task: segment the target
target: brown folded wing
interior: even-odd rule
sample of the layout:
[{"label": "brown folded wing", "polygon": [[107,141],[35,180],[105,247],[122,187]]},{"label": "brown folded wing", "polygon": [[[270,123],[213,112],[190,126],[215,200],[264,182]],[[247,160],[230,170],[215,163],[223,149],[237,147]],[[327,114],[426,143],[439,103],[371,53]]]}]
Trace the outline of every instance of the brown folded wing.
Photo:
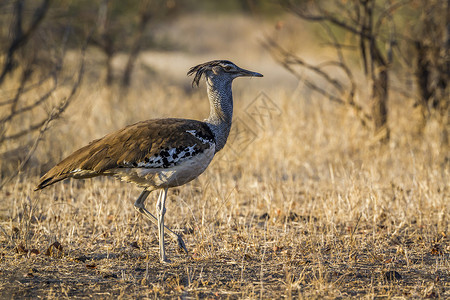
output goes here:
[{"label": "brown folded wing", "polygon": [[[108,170],[125,167],[161,168],[161,161],[155,164],[155,157],[157,158],[176,151],[184,151],[188,146],[191,151],[195,147],[195,151],[188,155],[194,155],[208,149],[214,141],[214,137],[210,129],[205,123],[193,120],[177,119],[155,119],[137,123],[105,136],[76,151],[63,160],[50,170],[41,178],[36,190],[41,189],[56,182],[70,177],[79,178],[87,178],[102,175]],[[164,167],[170,167],[170,164],[176,164],[179,160],[173,160],[173,156],[170,162],[165,161]],[[190,159],[186,155],[185,159]]]}]

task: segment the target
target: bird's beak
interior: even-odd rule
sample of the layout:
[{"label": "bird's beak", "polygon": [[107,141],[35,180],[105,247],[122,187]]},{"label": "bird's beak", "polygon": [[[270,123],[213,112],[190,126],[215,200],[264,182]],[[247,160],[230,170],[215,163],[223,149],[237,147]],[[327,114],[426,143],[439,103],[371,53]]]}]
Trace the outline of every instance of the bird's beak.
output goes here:
[{"label": "bird's beak", "polygon": [[259,73],[255,72],[240,68],[237,74],[239,75],[237,76],[257,77],[263,77],[263,75]]}]

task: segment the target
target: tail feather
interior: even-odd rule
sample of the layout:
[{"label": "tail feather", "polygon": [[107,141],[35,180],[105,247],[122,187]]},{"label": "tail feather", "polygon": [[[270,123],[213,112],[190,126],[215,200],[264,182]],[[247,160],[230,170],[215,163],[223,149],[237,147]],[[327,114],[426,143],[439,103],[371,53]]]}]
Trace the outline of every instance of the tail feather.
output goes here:
[{"label": "tail feather", "polygon": [[36,191],[44,188],[57,182],[65,179],[71,177],[69,174],[62,174],[53,176],[51,173],[52,170],[51,170],[42,177],[41,178],[38,184],[35,188],[34,191]]}]

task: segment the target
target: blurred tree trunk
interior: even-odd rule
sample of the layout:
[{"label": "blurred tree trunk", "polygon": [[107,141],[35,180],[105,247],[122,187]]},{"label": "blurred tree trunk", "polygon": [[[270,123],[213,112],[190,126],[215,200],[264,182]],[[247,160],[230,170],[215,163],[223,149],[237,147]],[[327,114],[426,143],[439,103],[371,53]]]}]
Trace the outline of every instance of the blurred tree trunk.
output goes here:
[{"label": "blurred tree trunk", "polygon": [[387,124],[388,118],[388,73],[387,69],[383,70],[379,70],[377,75],[372,78],[372,114],[374,125],[375,134],[380,140],[385,142],[389,139],[390,135],[390,131]]},{"label": "blurred tree trunk", "polygon": [[362,13],[361,16],[361,23],[362,27],[360,37],[360,48],[364,63],[366,76],[369,76],[372,87],[371,96],[371,107],[374,129],[375,136],[384,142],[388,141],[390,136],[390,131],[387,123],[388,121],[389,67],[389,63],[383,55],[378,47],[376,38],[377,34],[374,28],[375,19],[374,14],[375,0],[360,1]]},{"label": "blurred tree trunk", "polygon": [[450,0],[447,0],[447,5],[444,19],[446,24],[444,29],[442,45],[439,50],[440,63],[438,65],[438,71],[437,96],[436,98],[441,100],[435,101],[439,110],[442,127],[441,134],[441,143],[444,149],[448,149],[450,145],[450,136],[449,138],[450,130],[450,60]]},{"label": "blurred tree trunk", "polygon": [[441,138],[442,144],[446,147],[450,147],[450,88],[449,84],[450,80],[450,0],[447,0],[446,22],[445,39],[446,39],[445,43],[444,54],[446,59],[445,60],[444,70],[441,82],[443,87],[445,87],[443,98],[445,102],[442,108],[442,113],[444,121],[444,125]]},{"label": "blurred tree trunk", "polygon": [[92,39],[93,44],[103,51],[106,57],[105,63],[106,65],[106,77],[105,81],[108,86],[112,85],[114,79],[114,75],[113,71],[112,62],[113,57],[116,51],[115,46],[114,40],[114,36],[109,27],[110,21],[110,17],[109,10],[110,0],[103,0],[100,4],[99,8],[97,25],[99,29],[99,39]]},{"label": "blurred tree trunk", "polygon": [[127,62],[123,76],[122,81],[122,86],[128,88],[131,82],[131,75],[136,61],[142,46],[145,30],[151,18],[150,4],[147,1],[141,9],[140,16],[140,20],[137,32],[135,36]]},{"label": "blurred tree trunk", "polygon": [[113,84],[114,79],[114,75],[112,63],[113,57],[115,53],[114,43],[110,37],[106,34],[104,34],[102,38],[102,40],[99,44],[100,49],[105,53],[106,57],[106,62],[105,60],[106,68],[106,75],[105,80],[107,85],[109,86]]},{"label": "blurred tree trunk", "polygon": [[417,87],[418,101],[417,103],[420,107],[422,117],[421,126],[422,132],[427,122],[434,114],[442,126],[441,139],[442,146],[448,146],[449,142],[449,136],[450,118],[449,114],[450,104],[450,88],[449,84],[450,78],[450,0],[444,1],[422,1],[422,8],[423,11],[420,18],[420,27],[418,27],[418,33],[411,39],[415,49],[416,61],[414,75]]},{"label": "blurred tree trunk", "polygon": [[432,97],[432,93],[429,82],[430,78],[430,68],[431,68],[429,60],[427,57],[428,52],[422,40],[418,40],[415,42],[416,58],[416,69],[415,76],[417,84],[420,106],[422,121],[420,125],[422,132],[426,124],[426,122],[428,111],[428,103]]}]

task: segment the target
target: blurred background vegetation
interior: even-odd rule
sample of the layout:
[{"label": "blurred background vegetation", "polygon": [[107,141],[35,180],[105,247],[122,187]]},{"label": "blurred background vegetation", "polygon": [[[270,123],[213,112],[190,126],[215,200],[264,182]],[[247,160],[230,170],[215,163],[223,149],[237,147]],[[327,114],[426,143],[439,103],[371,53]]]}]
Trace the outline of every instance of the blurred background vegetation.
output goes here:
[{"label": "blurred background vegetation", "polygon": [[[157,53],[176,53],[167,64],[174,63],[183,56],[216,58],[217,54],[228,53],[229,60],[240,55],[261,63],[262,69],[275,70],[270,66],[262,66],[270,58],[290,74],[283,82],[303,82],[306,86],[303,96],[314,93],[348,109],[361,124],[360,130],[370,133],[376,142],[383,144],[389,143],[397,116],[390,115],[390,105],[397,104],[415,107],[418,112],[413,121],[419,141],[426,132],[426,126],[430,121],[439,123],[440,144],[445,153],[448,148],[449,123],[450,33],[450,0],[341,0],[337,1],[241,0],[219,1],[169,0],[161,1],[145,0],[121,1],[117,0],[75,1],[65,0],[53,1],[1,0],[0,5],[0,168],[3,179],[19,173],[36,158],[34,165],[42,165],[35,152],[41,142],[50,139],[48,132],[54,121],[62,118],[75,99],[94,82],[115,91],[125,99],[131,87],[135,91],[147,88],[146,83],[156,81],[162,76],[155,68],[145,63],[144,52],[160,61]],[[249,31],[259,33],[256,43],[258,49],[244,55],[248,46],[245,42]],[[47,153],[55,150],[50,142],[46,142]],[[220,22],[222,27],[219,37],[214,31]],[[404,110],[405,117],[409,118],[410,110]],[[279,84],[274,73],[273,84]],[[136,63],[140,57],[141,61],[136,71]],[[55,153],[55,161],[62,156]],[[143,71],[149,77],[141,77]]]}]

